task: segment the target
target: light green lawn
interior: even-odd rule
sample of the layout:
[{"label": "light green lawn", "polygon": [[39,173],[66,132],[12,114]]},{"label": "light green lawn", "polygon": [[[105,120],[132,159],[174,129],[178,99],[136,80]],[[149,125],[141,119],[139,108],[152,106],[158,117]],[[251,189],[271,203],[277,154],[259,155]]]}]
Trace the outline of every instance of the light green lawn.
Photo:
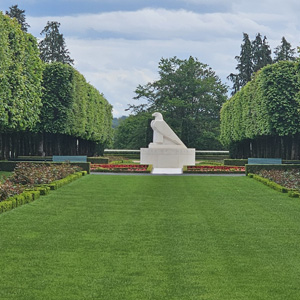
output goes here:
[{"label": "light green lawn", "polygon": [[187,300],[200,299],[223,300],[269,299],[293,300],[300,299],[300,200],[289,198],[247,177],[156,176],[90,175],[61,188],[34,202],[0,215],[0,299],[45,300],[50,299],[69,300],[96,299],[110,300],[119,299],[156,300],[166,299]]}]

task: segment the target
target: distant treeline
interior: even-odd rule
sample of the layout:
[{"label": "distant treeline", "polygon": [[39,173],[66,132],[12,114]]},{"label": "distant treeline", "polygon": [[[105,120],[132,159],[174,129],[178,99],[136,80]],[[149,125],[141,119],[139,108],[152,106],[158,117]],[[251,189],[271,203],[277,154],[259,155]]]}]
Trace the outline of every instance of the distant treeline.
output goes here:
[{"label": "distant treeline", "polygon": [[94,87],[87,83],[84,77],[70,65],[59,63],[46,64],[41,61],[36,38],[22,30],[17,21],[12,19],[0,12],[0,123],[0,158],[6,158],[21,155],[40,155],[67,154],[71,155],[80,154],[92,155],[101,153],[106,146],[112,141],[112,107],[104,97]]}]

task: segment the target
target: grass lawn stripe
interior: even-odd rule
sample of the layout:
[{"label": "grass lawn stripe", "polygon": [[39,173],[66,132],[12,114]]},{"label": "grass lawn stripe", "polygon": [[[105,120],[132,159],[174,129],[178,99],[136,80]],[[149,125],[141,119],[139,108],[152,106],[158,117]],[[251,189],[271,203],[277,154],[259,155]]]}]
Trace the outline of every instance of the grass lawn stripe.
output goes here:
[{"label": "grass lawn stripe", "polygon": [[231,299],[300,299],[300,201],[279,193],[247,177],[119,176],[105,176],[89,175],[35,201],[0,216],[0,299],[179,299]]}]

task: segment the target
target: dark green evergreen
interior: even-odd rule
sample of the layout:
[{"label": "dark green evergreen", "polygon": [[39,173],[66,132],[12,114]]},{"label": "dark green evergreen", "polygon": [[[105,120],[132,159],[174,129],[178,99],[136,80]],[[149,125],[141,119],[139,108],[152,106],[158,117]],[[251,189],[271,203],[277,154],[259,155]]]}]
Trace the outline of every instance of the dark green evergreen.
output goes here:
[{"label": "dark green evergreen", "polygon": [[65,41],[63,35],[59,32],[60,22],[51,21],[53,22],[48,22],[44,29],[42,30],[41,35],[45,35],[44,39],[39,42],[40,54],[41,60],[47,63],[55,62],[59,62],[72,65],[74,62],[74,60],[70,58],[69,51],[66,47]]},{"label": "dark green evergreen", "polygon": [[295,61],[296,59],[295,54],[295,50],[291,45],[285,38],[286,37],[282,37],[281,44],[275,48],[274,55],[275,53],[274,62],[283,61]]},{"label": "dark green evergreen", "polygon": [[260,33],[258,33],[254,41],[252,41],[252,50],[253,68],[253,72],[255,72],[259,70],[265,66],[272,63],[271,50],[267,42],[267,40],[266,35],[262,40],[262,37]]},{"label": "dark green evergreen", "polygon": [[21,26],[22,31],[27,32],[30,25],[27,23],[26,22],[25,10],[19,9],[18,5],[14,5],[10,7],[9,6],[9,11],[6,11],[6,15],[7,15],[11,18],[15,18]]},{"label": "dark green evergreen", "polygon": [[253,57],[252,44],[247,33],[243,33],[243,42],[241,46],[241,50],[240,55],[235,57],[238,63],[236,69],[239,72],[236,74],[231,73],[227,78],[233,82],[233,94],[235,93],[248,82],[250,81],[254,70]]}]

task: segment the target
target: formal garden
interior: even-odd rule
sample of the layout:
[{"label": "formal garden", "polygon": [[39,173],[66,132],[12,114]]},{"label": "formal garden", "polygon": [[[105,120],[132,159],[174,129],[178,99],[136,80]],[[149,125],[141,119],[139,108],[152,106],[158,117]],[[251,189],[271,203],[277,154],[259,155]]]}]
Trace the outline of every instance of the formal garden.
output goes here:
[{"label": "formal garden", "polygon": [[[192,57],[185,59],[163,57],[159,63],[159,80],[136,88],[135,100],[147,100],[142,104],[130,105],[131,115],[123,120],[117,128],[112,129],[112,107],[102,93],[97,90],[73,67],[57,22],[48,22],[42,33],[46,37],[39,42],[13,19],[19,11],[17,5],[11,8],[10,14],[0,13],[0,96],[1,100],[0,111],[0,299],[28,300],[37,299],[80,300],[84,299],[231,300],[249,299],[296,300],[300,299],[300,242],[299,238],[300,218],[300,107],[299,60],[279,57],[273,61],[271,57],[259,68],[255,63],[263,59],[256,56],[267,48],[259,33],[252,45],[245,34],[236,74],[228,75],[234,84],[234,94],[227,100],[227,88],[211,68]],[[181,175],[153,175],[153,164],[140,164],[140,156],[105,155],[104,148],[120,147],[119,152],[147,147],[153,136],[150,126],[152,113],[162,111],[168,122],[186,146],[207,153],[196,156],[196,165],[184,166]],[[58,36],[64,51],[58,57],[51,57],[49,49]],[[244,76],[245,57],[250,57],[248,77]],[[253,53],[242,56],[250,42]],[[220,152],[226,152],[226,157],[219,157]]]}]

